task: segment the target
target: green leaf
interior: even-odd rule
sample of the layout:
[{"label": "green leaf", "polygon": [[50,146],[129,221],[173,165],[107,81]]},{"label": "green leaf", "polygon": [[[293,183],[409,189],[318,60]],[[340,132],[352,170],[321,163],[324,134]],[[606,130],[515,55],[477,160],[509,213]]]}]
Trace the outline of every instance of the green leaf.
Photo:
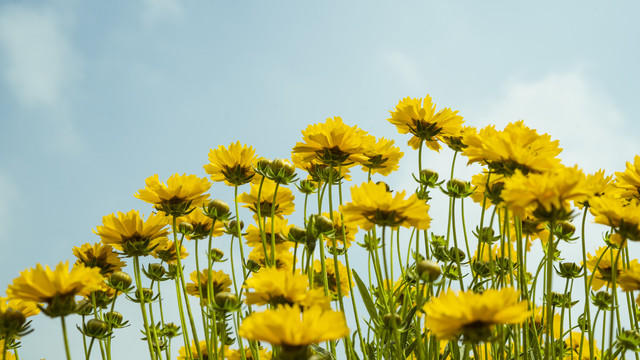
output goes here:
[{"label": "green leaf", "polygon": [[353,271],[354,278],[362,298],[372,320],[379,322],[379,317],[375,306],[370,295],[366,286],[363,282],[359,276],[356,271]]}]

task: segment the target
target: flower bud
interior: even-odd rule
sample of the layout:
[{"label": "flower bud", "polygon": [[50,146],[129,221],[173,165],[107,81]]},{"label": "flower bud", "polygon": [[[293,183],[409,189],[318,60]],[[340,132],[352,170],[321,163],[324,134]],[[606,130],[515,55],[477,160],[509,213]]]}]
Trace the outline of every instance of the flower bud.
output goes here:
[{"label": "flower bud", "polygon": [[180,327],[173,323],[168,323],[163,327],[162,332],[166,337],[171,338],[178,336],[180,333],[179,334]]},{"label": "flower bud", "polygon": [[240,233],[244,227],[244,222],[240,220],[240,225],[238,230],[238,224],[237,220],[232,220],[225,224],[225,230],[227,234],[234,236],[238,236],[238,233]]},{"label": "flower bud", "polygon": [[216,262],[223,262],[224,252],[221,250],[217,248],[212,248],[209,254],[210,258],[210,260],[215,263]]},{"label": "flower bud", "polygon": [[463,250],[460,249],[455,247],[451,247],[449,250],[449,253],[451,257],[454,261],[458,261],[462,262],[465,260],[466,256],[466,255]]},{"label": "flower bud", "polygon": [[[136,290],[135,295],[137,302],[141,302],[148,303],[153,301],[153,290],[149,288],[143,288],[137,291]],[[140,293],[142,293],[142,298],[141,300]]]},{"label": "flower bud", "polygon": [[479,261],[475,261],[471,263],[471,267],[474,274],[483,278],[486,278],[492,275],[492,271],[493,265],[492,263],[487,263]]},{"label": "flower bud", "polygon": [[0,335],[5,336],[10,338],[18,335],[26,322],[26,317],[21,311],[15,310],[12,308],[7,308],[4,312],[0,312]]},{"label": "flower bud", "polygon": [[228,312],[236,311],[241,304],[238,299],[236,295],[228,292],[220,292],[215,295],[214,299],[217,310]]},{"label": "flower bud", "polygon": [[300,192],[301,192],[306,195],[314,194],[317,189],[317,183],[311,180],[304,179],[306,180],[301,180],[296,186]]},{"label": "flower bud", "polygon": [[261,267],[258,263],[252,260],[248,260],[246,264],[248,270],[255,273],[259,271]]},{"label": "flower bud", "polygon": [[93,313],[93,307],[91,301],[87,299],[81,299],[77,304],[75,313],[82,316],[87,316]]},{"label": "flower bud", "polygon": [[131,286],[132,280],[130,276],[124,272],[120,271],[115,271],[117,272],[112,273],[109,279],[109,285],[115,289],[122,292],[128,292]]},{"label": "flower bud", "polygon": [[145,274],[150,280],[155,281],[162,281],[164,280],[164,276],[166,273],[166,271],[162,264],[158,263],[150,263],[147,267],[147,268],[143,270]]},{"label": "flower bud", "polygon": [[402,317],[399,315],[395,313],[391,314],[385,314],[382,319],[384,324],[386,327],[391,329],[395,328],[397,329],[402,323]]},{"label": "flower bud", "polygon": [[617,337],[617,347],[621,348],[623,353],[626,351],[640,352],[640,333],[636,330],[626,330],[620,332]]},{"label": "flower bud", "polygon": [[594,294],[592,292],[591,296],[591,300],[593,304],[597,307],[602,310],[611,310],[612,304],[612,296],[608,292],[602,291],[598,291],[598,292]]},{"label": "flower bud", "polygon": [[101,320],[97,319],[91,319],[85,323],[83,327],[83,334],[90,337],[100,339],[106,338],[108,336],[108,332],[109,328],[107,323]]},{"label": "flower bud", "polygon": [[425,187],[434,188],[439,185],[443,183],[442,182],[438,183],[439,178],[439,174],[434,170],[430,169],[423,169],[420,173],[420,178],[416,179],[421,185]]},{"label": "flower bud", "polygon": [[315,218],[315,227],[318,232],[322,233],[326,233],[330,232],[334,230],[334,223],[328,218],[322,215],[316,215]]},{"label": "flower bud", "polygon": [[443,190],[444,193],[449,196],[455,198],[463,198],[467,197],[473,193],[470,182],[457,179],[452,179],[446,182],[447,190]]},{"label": "flower bud", "polygon": [[296,243],[305,243],[306,239],[307,233],[305,229],[298,226],[293,226],[289,229],[288,233],[288,237],[289,241]]},{"label": "flower bud", "polygon": [[571,279],[580,277],[583,269],[583,267],[575,263],[571,262],[564,262],[559,264],[557,270],[556,268],[556,273],[561,277],[567,279]]},{"label": "flower bud", "polygon": [[187,236],[189,236],[193,234],[194,233],[194,229],[193,225],[187,222],[183,222],[179,224],[178,225],[178,232]]},{"label": "flower bud", "polygon": [[432,282],[436,280],[440,277],[442,271],[439,265],[435,262],[428,260],[421,260],[416,266],[416,272],[420,278],[424,281],[428,282]]},{"label": "flower bud", "polygon": [[114,328],[120,328],[126,326],[127,322],[129,321],[124,321],[123,316],[122,314],[116,311],[112,311],[104,314],[103,319]]},{"label": "flower bud", "polygon": [[231,215],[229,205],[225,202],[221,200],[216,199],[208,203],[203,209],[204,214],[213,219],[219,221],[227,221]]}]

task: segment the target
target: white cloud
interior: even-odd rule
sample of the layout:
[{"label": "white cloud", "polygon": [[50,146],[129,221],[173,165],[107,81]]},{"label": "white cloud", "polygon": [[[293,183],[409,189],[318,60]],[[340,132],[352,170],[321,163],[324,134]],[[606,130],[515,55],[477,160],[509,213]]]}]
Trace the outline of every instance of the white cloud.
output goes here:
[{"label": "white cloud", "polygon": [[577,164],[587,172],[593,172],[601,168],[607,169],[607,174],[624,167],[624,162],[632,160],[634,152],[639,150],[628,127],[632,125],[626,122],[621,112],[609,97],[586,78],[579,70],[549,75],[539,80],[527,82],[523,81],[510,81],[505,85],[503,96],[488,107],[477,112],[473,117],[479,121],[486,121],[500,128],[511,122],[523,119],[528,126],[537,129],[539,133],[549,133],[553,139],[560,139],[560,146],[564,149],[560,156],[565,164],[570,166]]},{"label": "white cloud", "polygon": [[184,9],[179,0],[142,0],[144,5],[143,20],[148,25],[154,25],[159,22],[166,21],[173,21],[181,18],[184,14]]}]

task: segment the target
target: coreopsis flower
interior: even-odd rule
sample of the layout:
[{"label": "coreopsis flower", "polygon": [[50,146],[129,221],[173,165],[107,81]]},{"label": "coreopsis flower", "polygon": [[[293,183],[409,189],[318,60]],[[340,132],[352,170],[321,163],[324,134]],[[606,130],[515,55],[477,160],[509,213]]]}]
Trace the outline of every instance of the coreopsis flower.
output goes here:
[{"label": "coreopsis flower", "polygon": [[373,174],[378,173],[381,175],[386,176],[399,168],[399,162],[403,155],[399,147],[394,146],[394,140],[390,140],[383,138],[377,138],[370,136],[369,146],[364,149],[364,156],[366,157],[366,161],[362,163],[362,170]]},{"label": "coreopsis flower", "polygon": [[[292,245],[292,243],[288,241],[288,219],[274,217],[272,222],[272,218],[267,218],[264,223],[262,229],[266,236],[266,243],[269,248],[271,244],[272,234],[275,234],[275,242],[277,247],[281,247],[281,250],[288,250]],[[253,248],[262,246],[262,237],[259,228],[255,225],[251,224],[247,229],[247,233],[244,237],[247,245]]]},{"label": "coreopsis flower", "polygon": [[[30,301],[26,301],[18,299],[11,299],[0,297],[0,339],[5,338],[9,339],[23,336],[30,332],[28,326],[27,317],[33,316],[39,313],[40,310],[37,303]],[[0,343],[0,349],[2,349],[1,342]]]},{"label": "coreopsis flower", "polygon": [[263,312],[255,313],[244,319],[238,331],[239,335],[249,340],[264,341],[274,345],[279,345],[285,347],[295,347],[306,346],[329,340],[335,340],[349,335],[349,330],[343,313],[337,312],[316,307],[309,308],[302,311],[296,306],[283,305],[275,309],[269,309]]},{"label": "coreopsis flower", "polygon": [[[488,209],[492,204],[496,206],[502,204],[501,192],[503,188],[505,176],[493,173],[490,174],[483,171],[483,172],[472,176],[471,180],[471,184],[475,189],[470,196],[471,199],[482,206],[484,201],[484,207]],[[487,184],[488,179],[489,183]]]},{"label": "coreopsis flower", "polygon": [[[590,352],[590,341],[586,334],[580,333],[581,332],[572,331],[569,336],[565,339],[564,343],[569,353],[564,355],[563,360],[580,360],[601,359],[600,351],[596,348],[594,342],[594,353],[592,358]],[[582,343],[582,356],[578,357],[580,350],[580,346]],[[584,340],[581,339],[584,335]]]},{"label": "coreopsis flower", "polygon": [[399,226],[410,227],[425,230],[429,228],[431,219],[428,214],[429,206],[414,194],[405,200],[405,191],[396,192],[394,197],[391,192],[387,191],[385,184],[378,184],[371,182],[364,183],[359,187],[351,187],[351,194],[352,201],[340,207],[340,211],[343,215],[345,223],[357,224],[361,228],[366,231],[370,230],[374,225],[395,227]]},{"label": "coreopsis flower", "polygon": [[465,341],[475,343],[485,341],[491,336],[491,331],[494,325],[503,324],[518,324],[523,322],[533,314],[528,309],[528,301],[519,301],[519,291],[513,288],[504,288],[499,290],[489,289],[480,294],[474,293],[470,291],[455,293],[451,291],[441,295],[424,305],[425,315],[425,325],[434,335],[442,339],[451,338],[462,335]]},{"label": "coreopsis flower", "polygon": [[210,175],[212,180],[216,182],[223,181],[228,185],[233,186],[238,186],[248,183],[254,177],[255,173],[253,167],[258,160],[253,147],[244,145],[238,142],[230,144],[228,148],[219,145],[218,149],[211,149],[208,156],[210,164],[204,165],[205,172]]},{"label": "coreopsis flower", "polygon": [[590,210],[595,217],[594,222],[613,227],[617,233],[621,235],[623,238],[636,241],[640,240],[640,202],[635,200],[627,201],[623,199],[616,198],[609,196],[604,196],[595,198],[590,201]]},{"label": "coreopsis flower", "polygon": [[491,171],[509,176],[513,174],[518,170],[525,174],[530,172],[541,173],[553,170],[560,164],[560,160],[555,157],[562,151],[557,140],[552,141],[548,134],[539,135],[536,131],[525,126],[523,121],[507,124],[503,131],[497,131],[493,125],[485,127],[477,133],[470,132],[464,135],[463,142],[468,146],[462,150],[462,154],[468,157],[468,164],[479,162],[488,166]]},{"label": "coreopsis flower", "polygon": [[351,180],[350,170],[349,169],[352,164],[347,164],[337,167],[330,166],[323,163],[319,163],[315,161],[305,161],[305,157],[301,154],[295,152],[292,156],[292,161],[296,168],[306,171],[309,175],[307,180],[317,183],[328,183],[330,180],[332,184],[337,184],[342,180]]},{"label": "coreopsis flower", "polygon": [[[202,355],[204,359],[209,359],[209,356],[206,341],[204,340],[200,341],[198,345],[192,340],[190,348],[190,352],[193,357],[197,358],[198,351]],[[192,358],[192,357],[188,355],[187,349],[184,346],[179,349],[179,355],[177,360],[188,360]],[[213,354],[210,355],[213,357]]]},{"label": "coreopsis flower", "polygon": [[[614,262],[619,251],[609,247],[601,247],[596,251],[595,255],[587,254],[587,260],[586,267],[593,275],[595,271],[595,276],[592,276],[591,288],[595,291],[599,290],[604,286],[611,287],[613,271],[613,264],[616,263],[616,277],[619,278],[623,270],[622,255],[618,256],[617,262]],[[630,265],[638,265],[638,260],[631,260]],[[616,285],[620,286],[619,281]]]},{"label": "coreopsis flower", "polygon": [[620,287],[625,291],[631,291],[640,290],[640,264],[635,263],[631,265],[628,269],[625,269],[617,280]]},{"label": "coreopsis flower", "polygon": [[121,260],[111,246],[98,243],[92,244],[86,243],[80,247],[73,247],[73,253],[78,259],[74,265],[84,264],[87,267],[96,267],[100,269],[102,275],[106,277],[116,271],[121,271],[126,264]]},{"label": "coreopsis flower", "polygon": [[146,186],[144,189],[140,189],[134,196],[146,202],[153,204],[157,210],[162,211],[170,215],[182,216],[193,210],[193,207],[200,205],[207,201],[209,195],[205,193],[210,189],[211,183],[205,178],[200,178],[195,175],[177,174],[172,175],[167,181],[166,185],[160,181],[158,175],[156,174],[145,180]]},{"label": "coreopsis flower", "polygon": [[397,127],[398,132],[402,134],[410,133],[414,136],[407,143],[414,149],[419,149],[420,144],[424,141],[429,148],[438,152],[441,147],[438,141],[445,142],[445,139],[459,136],[462,128],[463,119],[462,116],[458,115],[458,111],[453,111],[449,108],[445,108],[436,112],[436,104],[433,103],[431,98],[428,94],[425,98],[413,98],[407,97],[400,100],[394,111],[390,111],[391,117],[387,120]]},{"label": "coreopsis flower", "polygon": [[[250,347],[246,347],[242,350],[231,349],[227,347],[224,350],[225,359],[230,360],[243,360],[242,355],[244,355],[244,359],[249,360],[258,359],[253,357],[253,353]],[[272,352],[263,347],[258,348],[258,356],[260,360],[272,360]]]},{"label": "coreopsis flower", "polygon": [[320,163],[335,167],[344,166],[348,166],[354,163],[363,163],[367,160],[364,155],[364,151],[368,146],[369,139],[366,132],[356,126],[351,126],[344,124],[341,117],[328,118],[325,123],[321,123],[310,125],[302,132],[303,136],[303,142],[297,142],[291,152],[300,156],[293,162],[314,163]]},{"label": "coreopsis flower", "polygon": [[[275,261],[275,267],[278,269],[286,269],[291,270],[293,266],[293,255],[288,248],[276,246]],[[249,253],[248,259],[258,264],[263,268],[268,267],[263,246],[257,246]],[[267,254],[269,255],[269,259],[271,259],[271,250],[269,245],[267,248]]]},{"label": "coreopsis flower", "polygon": [[[229,276],[221,270],[209,272],[207,268],[198,273],[196,270],[190,274],[191,282],[186,284],[186,289],[188,294],[199,297],[203,300],[209,300],[208,282],[211,281],[212,285],[213,295],[212,297],[221,292],[229,292],[232,282]],[[202,293],[199,292],[201,288]]]},{"label": "coreopsis flower", "polygon": [[[332,248],[334,245],[334,241],[336,244],[336,248],[340,249],[344,248],[345,249],[350,247],[355,240],[355,235],[358,230],[357,225],[350,223],[344,223],[344,237],[342,228],[343,226],[342,216],[340,212],[333,210],[333,222],[334,232],[333,236],[325,236],[324,238],[327,247]],[[329,219],[331,219],[330,213],[323,213],[322,215]]]},{"label": "coreopsis flower", "polygon": [[627,199],[640,199],[640,155],[636,155],[634,158],[634,163],[626,162],[626,170],[623,172],[615,172],[616,181],[614,186],[623,190],[621,196]]},{"label": "coreopsis flower", "polygon": [[[336,275],[336,266],[333,258],[325,258],[325,265],[327,276],[328,289],[330,294],[336,299],[338,296],[338,278]],[[339,283],[342,296],[349,296],[349,278],[347,268],[338,260]],[[324,277],[322,273],[322,266],[320,260],[315,260],[313,265],[314,269],[314,281],[313,288],[324,288]]]},{"label": "coreopsis flower", "polygon": [[[154,258],[158,258],[165,262],[169,264],[175,264],[177,261],[177,254],[175,242],[165,237],[159,239],[158,246],[150,253]],[[180,252],[180,259],[185,259],[189,255],[186,248],[181,245]]]},{"label": "coreopsis flower", "polygon": [[605,176],[605,170],[600,170],[592,174],[586,174],[585,187],[587,191],[587,197],[586,201],[582,202],[576,202],[576,204],[581,210],[584,204],[588,204],[590,199],[597,197],[601,197],[606,194],[608,195],[612,193],[616,192],[615,188],[612,181],[613,177],[612,175],[608,176]]},{"label": "coreopsis flower", "polygon": [[103,226],[98,226],[93,232],[100,236],[104,244],[111,245],[116,249],[121,251],[127,256],[143,256],[148,254],[158,245],[159,239],[168,235],[168,230],[166,229],[169,219],[164,216],[156,214],[151,214],[145,222],[137,210],[132,210],[126,213],[111,214],[103,217]]},{"label": "coreopsis flower", "polygon": [[[223,221],[216,221],[214,226],[214,220],[206,215],[199,209],[197,209],[184,216],[178,217],[176,222],[179,230],[181,224],[188,224],[192,227],[189,231],[185,233],[186,238],[190,240],[196,240],[206,238],[208,238],[210,234],[214,237],[222,236],[225,228]],[[215,229],[211,232],[212,225]]]},{"label": "coreopsis flower", "polygon": [[[277,187],[277,194],[276,191],[276,185],[273,181],[265,179],[262,183],[262,187],[260,190],[260,184],[251,183],[250,193],[242,193],[238,198],[238,202],[246,204],[242,206],[248,208],[254,213],[254,218],[257,219],[259,207],[261,217],[271,217],[272,206],[274,206],[274,215],[281,218],[285,215],[289,215],[293,213],[295,207],[293,202],[295,198],[290,189],[280,186]],[[276,195],[274,204],[274,194]]]},{"label": "coreopsis flower", "polygon": [[35,269],[31,268],[21,272],[19,277],[14,280],[7,290],[8,298],[41,303],[46,303],[48,306],[44,313],[50,316],[63,316],[75,311],[75,295],[85,296],[94,291],[101,290],[105,287],[104,280],[99,268],[88,268],[81,264],[74,266],[69,272],[69,262],[60,262],[53,271],[47,265],[44,269],[39,263]]},{"label": "coreopsis flower", "polygon": [[[539,330],[538,334],[542,340],[543,334],[548,334],[547,323],[545,319],[546,307],[540,306],[536,306],[534,310],[533,322]],[[554,313],[553,320],[553,338],[557,340],[561,339],[563,335],[561,331],[562,317],[560,313]]]},{"label": "coreopsis flower", "polygon": [[542,220],[562,220],[568,218],[571,212],[570,201],[583,201],[587,198],[588,192],[584,184],[585,178],[582,172],[576,167],[569,168],[560,166],[553,171],[539,174],[533,173],[526,175],[519,171],[505,181],[501,196],[508,208],[512,210],[517,216],[524,218],[528,211],[532,211],[535,217]]},{"label": "coreopsis flower", "polygon": [[287,269],[263,268],[258,272],[249,277],[243,286],[246,290],[245,295],[245,300],[248,305],[264,305],[269,304],[274,306],[283,304],[292,305],[296,305],[307,308],[313,306],[319,306],[326,309],[330,308],[330,299],[325,296],[322,290],[318,289],[309,290],[308,278],[305,274],[301,274],[299,270],[294,273]]}]

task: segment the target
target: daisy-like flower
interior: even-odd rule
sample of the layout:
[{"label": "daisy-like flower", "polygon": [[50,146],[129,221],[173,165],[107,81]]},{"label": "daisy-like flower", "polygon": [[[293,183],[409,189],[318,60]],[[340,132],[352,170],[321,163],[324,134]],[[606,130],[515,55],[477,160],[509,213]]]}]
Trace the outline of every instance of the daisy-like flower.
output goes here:
[{"label": "daisy-like flower", "polygon": [[[327,280],[329,293],[336,299],[338,296],[338,280],[336,274],[335,262],[333,258],[325,258],[325,264],[327,275]],[[340,276],[340,289],[343,296],[349,296],[349,279],[346,267],[338,259],[338,269]],[[314,260],[314,288],[324,289],[324,281],[322,271],[321,260]]]},{"label": "daisy-like flower", "polygon": [[238,142],[230,144],[228,148],[219,145],[218,149],[211,149],[208,156],[210,164],[204,165],[205,172],[210,175],[212,180],[216,182],[223,181],[230,186],[237,186],[242,185],[251,181],[255,174],[253,167],[258,160],[253,147],[244,145]]},{"label": "daisy-like flower", "polygon": [[317,289],[309,290],[308,281],[307,276],[298,271],[293,274],[290,270],[271,268],[262,268],[259,272],[255,273],[248,279],[243,286],[247,291],[245,294],[245,300],[248,305],[264,305],[269,304],[274,306],[279,305],[296,305],[307,308],[316,305],[326,309],[330,309],[330,299],[324,296],[323,290]]},{"label": "daisy-like flower", "polygon": [[[587,254],[587,260],[586,267],[593,275],[595,271],[595,276],[592,276],[591,288],[596,292],[604,286],[610,288],[611,286],[613,271],[613,265],[619,250],[605,247],[601,247],[596,251],[595,255]],[[619,278],[623,268],[621,256],[618,256],[618,259],[616,263],[616,277]],[[638,260],[631,260],[630,265],[634,266],[638,264]],[[617,282],[617,286],[621,286],[619,282]]]},{"label": "daisy-like flower", "polygon": [[625,291],[631,291],[640,290],[640,264],[635,263],[627,269],[625,269],[617,280],[620,287]]},{"label": "daisy-like flower", "polygon": [[[601,359],[601,355],[599,350],[594,346],[594,354],[592,358],[590,351],[590,340],[586,335],[576,331],[572,331],[564,342],[567,349],[568,349],[569,353],[564,355],[563,360],[580,360]],[[582,344],[582,356],[578,357],[580,350],[580,344]],[[584,335],[584,340],[581,339]]]},{"label": "daisy-like flower", "polygon": [[504,188],[501,193],[502,198],[508,207],[517,215],[524,218],[528,211],[532,211],[535,217],[542,220],[566,220],[571,214],[570,201],[584,201],[589,194],[584,184],[585,180],[584,174],[576,167],[557,167],[554,172],[550,172],[539,174],[532,173],[525,175],[519,171],[505,181]]},{"label": "daisy-like flower", "polygon": [[479,162],[486,165],[494,172],[509,176],[514,174],[517,169],[526,174],[530,172],[539,173],[550,171],[557,167],[561,161],[556,157],[561,151],[558,140],[552,141],[548,134],[539,135],[536,130],[526,127],[523,121],[507,124],[503,131],[496,130],[494,126],[488,126],[482,129],[477,133],[470,132],[464,135],[463,141],[467,146],[461,153],[468,158],[468,164]]},{"label": "daisy-like flower", "polygon": [[[489,175],[486,171],[479,174],[473,175],[471,179],[471,184],[475,189],[470,196],[472,200],[482,206],[483,202],[487,210],[492,204],[498,206],[503,202],[500,196],[504,183],[504,176],[502,175],[493,173]],[[490,182],[487,184],[487,179]]]},{"label": "daisy-like flower", "polygon": [[[272,218],[267,218],[263,226],[263,230],[266,235],[266,242],[269,247],[271,243],[272,234],[275,234],[275,239],[276,247],[280,247],[282,251],[288,250],[292,245],[292,243],[288,241],[288,221],[287,219],[275,217],[272,222]],[[258,247],[262,247],[262,239],[260,231],[258,227],[252,224],[247,229],[247,233],[244,238],[247,245],[253,248]]]},{"label": "daisy-like flower", "polygon": [[385,184],[378,184],[371,182],[364,183],[359,187],[351,187],[351,194],[352,201],[340,207],[340,212],[343,214],[345,223],[349,223],[356,224],[365,231],[369,231],[374,225],[395,227],[399,226],[410,227],[414,227],[418,229],[425,230],[429,228],[431,219],[428,214],[429,206],[414,194],[405,200],[405,191],[396,192],[394,197],[391,192],[387,191]]},{"label": "daisy-like flower", "polygon": [[213,233],[211,233],[211,228],[214,223],[212,219],[204,214],[201,209],[197,209],[184,216],[177,218],[177,223],[178,227],[184,223],[191,225],[193,229],[184,235],[190,240],[197,240],[207,238],[210,234],[214,237],[222,236],[225,228],[223,221],[216,221],[214,227]]},{"label": "daisy-like flower", "polygon": [[[39,313],[38,303],[16,299],[0,298],[0,338],[10,339],[16,337],[20,337],[30,332],[28,326],[27,317],[33,316]],[[2,344],[0,341],[0,349],[2,349]]]},{"label": "daisy-like flower", "polygon": [[[253,354],[251,348],[245,347],[243,351],[238,350],[234,349],[231,349],[227,347],[224,352],[225,359],[230,360],[243,360],[242,355],[244,355],[244,359],[249,360],[254,360]],[[271,360],[272,356],[272,352],[261,346],[258,351],[258,355],[260,360]]]},{"label": "daisy-like flower", "polygon": [[[200,341],[197,346],[193,339],[190,347],[190,351],[191,355],[197,357],[196,353],[200,353],[203,357],[203,359],[209,359],[209,353],[208,355],[207,345],[205,340]],[[192,358],[187,354],[187,350],[184,346],[179,349],[179,355],[177,360],[187,360]],[[213,354],[210,355],[213,356]]]},{"label": "daisy-like flower", "polygon": [[475,343],[486,341],[491,335],[492,326],[500,324],[518,324],[523,322],[531,316],[527,301],[519,301],[519,291],[512,288],[504,288],[500,290],[490,289],[480,294],[469,291],[456,294],[450,291],[433,299],[424,306],[426,316],[425,325],[434,335],[442,339],[451,338],[462,335],[465,341]]},{"label": "daisy-like flower", "polygon": [[348,166],[354,163],[363,163],[367,160],[364,154],[364,150],[368,147],[370,139],[366,137],[367,133],[356,126],[350,126],[345,124],[339,116],[332,118],[328,118],[325,123],[321,123],[310,125],[302,132],[303,136],[303,142],[297,142],[291,152],[300,156],[296,161],[306,163],[320,163],[335,167],[344,166]]},{"label": "daisy-like flower", "polygon": [[[275,267],[278,269],[286,269],[291,270],[293,266],[293,255],[288,248],[276,246],[276,250],[275,259],[276,260]],[[248,259],[258,264],[263,268],[268,267],[266,262],[264,249],[263,246],[257,246],[249,253]],[[269,256],[271,256],[271,250],[267,249]]]},{"label": "daisy-like flower", "polygon": [[[260,190],[260,184],[251,183],[250,193],[242,193],[238,198],[238,202],[246,204],[242,206],[248,208],[254,213],[254,218],[257,219],[258,209],[259,207],[261,217],[270,217],[272,208],[275,205],[274,215],[283,219],[283,215],[289,215],[293,213],[295,207],[293,202],[295,198],[291,190],[285,187],[278,186],[276,194],[276,184],[270,180],[265,179]],[[274,193],[276,196],[274,205]],[[260,198],[257,197],[260,192]]]},{"label": "daisy-like flower", "polygon": [[8,298],[47,304],[46,314],[53,317],[67,315],[75,310],[75,295],[86,296],[95,291],[105,288],[104,279],[99,268],[88,268],[81,264],[73,267],[69,272],[69,262],[59,263],[53,271],[47,265],[44,269],[39,263],[35,268],[28,269],[22,272],[7,289]]},{"label": "daisy-like flower", "polygon": [[[334,240],[336,244],[336,248],[340,249],[345,248],[349,248],[355,240],[355,235],[358,230],[357,225],[350,223],[344,223],[344,238],[343,235],[342,228],[343,224],[342,217],[340,212],[334,210],[333,213],[334,236],[325,236],[326,246],[332,249]],[[332,219],[329,213],[323,213],[322,215],[328,219]]]},{"label": "daisy-like flower", "polygon": [[319,182],[328,183],[330,180],[332,184],[338,184],[341,179],[349,181],[351,177],[349,169],[351,164],[340,166],[336,168],[325,164],[316,162],[316,160],[310,161],[306,161],[303,155],[295,152],[292,156],[292,161],[296,168],[302,169],[309,174],[308,179],[317,183]]},{"label": "daisy-like flower", "polygon": [[627,199],[635,198],[636,199],[640,199],[640,155],[635,155],[633,164],[630,162],[626,162],[626,170],[623,172],[615,172],[616,181],[614,185],[615,186],[623,190],[622,196]]},{"label": "daisy-like flower", "polygon": [[[154,258],[158,258],[165,262],[169,264],[175,264],[177,261],[177,251],[174,241],[171,240],[165,237],[159,239],[158,246],[150,253]],[[185,259],[189,255],[185,247],[181,245],[180,252],[180,259]]]},{"label": "daisy-like flower", "polygon": [[378,173],[381,175],[386,176],[399,168],[399,162],[403,155],[399,147],[394,146],[394,140],[390,140],[383,138],[377,138],[370,136],[369,146],[363,150],[366,158],[366,161],[362,163],[362,170],[373,174]]},{"label": "daisy-like flower", "polygon": [[150,215],[145,222],[142,218],[137,210],[132,210],[126,213],[120,212],[103,217],[103,226],[98,226],[93,232],[100,236],[104,244],[111,245],[116,249],[122,251],[127,256],[142,256],[147,255],[158,245],[159,239],[168,235],[168,231],[166,228],[169,219],[165,216],[154,214]]},{"label": "daisy-like flower", "polygon": [[299,307],[283,305],[275,309],[269,309],[263,312],[255,313],[244,319],[239,330],[239,335],[249,340],[264,341],[274,345],[286,347],[305,347],[309,345],[329,340],[335,340],[349,335],[349,330],[347,326],[344,314],[330,310],[325,310],[319,307],[312,307],[302,312]]},{"label": "daisy-like flower", "polygon": [[436,106],[428,94],[424,99],[420,98],[412,98],[406,97],[399,102],[394,111],[390,111],[392,117],[387,120],[397,127],[398,132],[402,134],[412,133],[413,137],[407,143],[414,149],[418,149],[422,141],[426,142],[427,147],[438,152],[441,147],[438,141],[444,142],[445,138],[458,137],[461,131],[463,120],[462,116],[458,115],[458,111],[453,111],[449,108],[445,108],[436,112]]},{"label": "daisy-like flower", "polygon": [[[229,276],[221,270],[209,272],[209,269],[203,269],[199,275],[197,271],[195,271],[190,274],[191,283],[187,283],[186,288],[188,294],[199,297],[203,300],[209,299],[208,283],[210,280],[212,284],[213,296],[221,292],[229,292],[232,282]],[[200,294],[200,289],[202,290],[202,294]],[[198,283],[198,276],[200,281]]]},{"label": "daisy-like flower", "polygon": [[84,264],[87,267],[95,267],[99,268],[103,276],[107,277],[114,272],[119,271],[126,265],[118,256],[111,246],[98,243],[92,244],[86,243],[80,247],[73,247],[73,253],[78,259],[74,265]]},{"label": "daisy-like flower", "polygon": [[621,235],[623,238],[636,241],[640,240],[640,202],[634,200],[628,201],[610,196],[601,196],[603,197],[594,198],[589,202],[591,206],[590,209],[595,218],[595,222],[613,227],[617,233]]},{"label": "daisy-like flower", "polygon": [[586,175],[585,186],[588,193],[586,202],[577,202],[576,204],[581,210],[584,204],[588,204],[588,200],[597,197],[601,197],[606,194],[608,195],[617,192],[612,182],[613,176],[605,176],[605,170],[600,170],[592,174]]},{"label": "daisy-like flower", "polygon": [[140,189],[134,196],[146,202],[153,204],[157,210],[165,212],[169,215],[181,216],[192,210],[194,206],[200,205],[207,201],[209,195],[205,193],[211,188],[211,183],[205,178],[200,178],[195,175],[177,174],[172,175],[167,181],[166,185],[160,181],[158,175],[156,174],[145,180],[146,186],[144,189]]}]

